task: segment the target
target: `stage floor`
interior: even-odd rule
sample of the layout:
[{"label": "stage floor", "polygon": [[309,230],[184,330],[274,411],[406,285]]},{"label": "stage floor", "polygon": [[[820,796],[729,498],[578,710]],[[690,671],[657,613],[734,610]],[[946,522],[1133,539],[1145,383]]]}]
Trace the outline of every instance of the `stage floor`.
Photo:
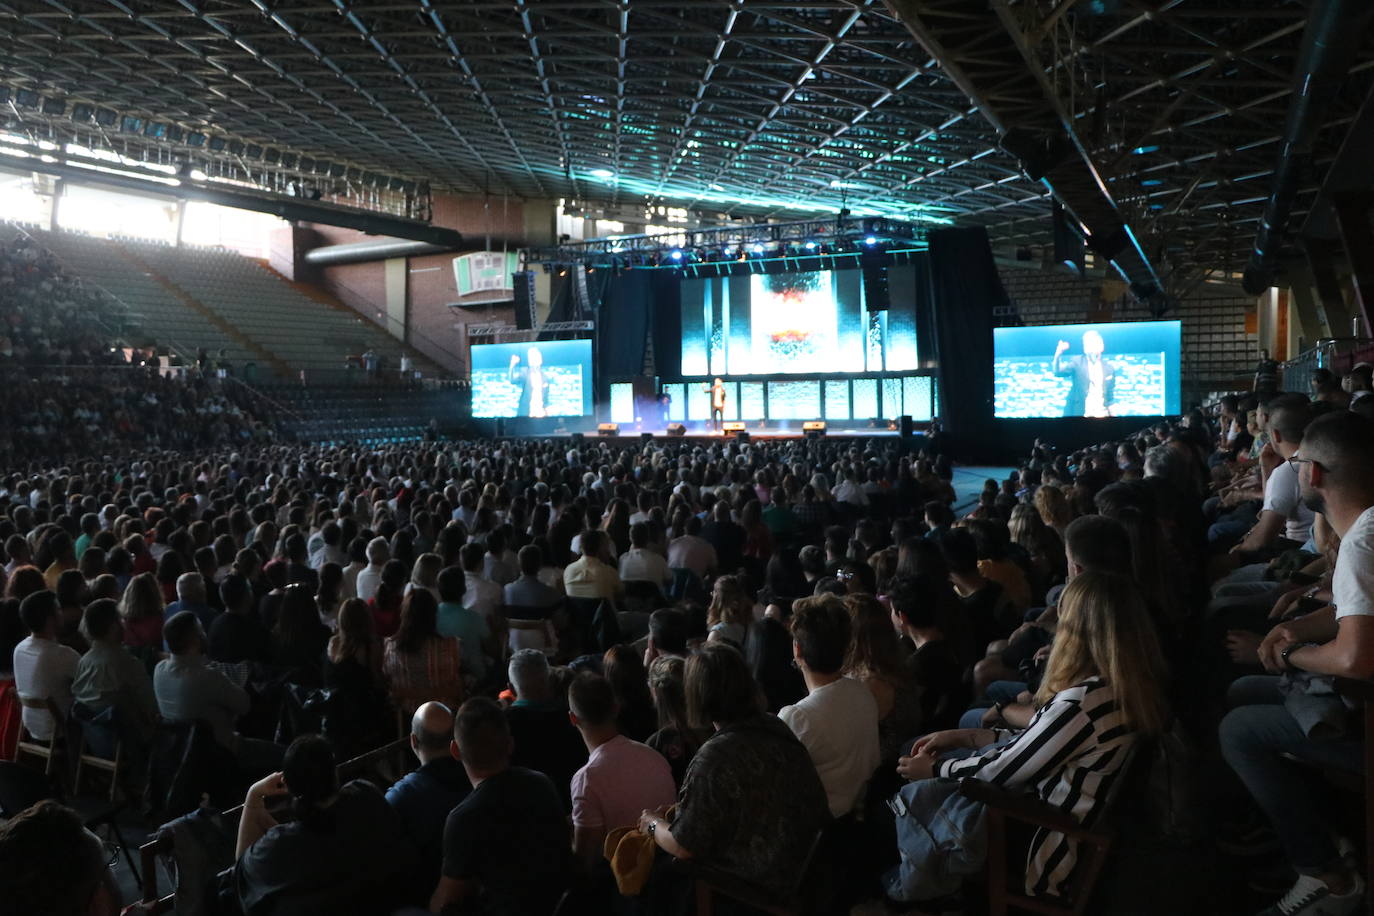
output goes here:
[{"label": "stage floor", "polygon": [[[598,438],[639,441],[645,433],[657,439],[677,439],[715,441],[728,441],[736,436],[736,432],[713,431],[706,429],[689,429],[681,436],[671,436],[666,429],[637,429],[622,426],[617,434],[601,436],[597,430],[591,430],[581,433],[586,438]],[[826,438],[898,438],[898,431],[885,428],[854,427],[854,428],[831,426],[825,432]],[[799,427],[786,429],[776,428],[746,428],[750,441],[792,440],[805,438],[806,432]],[[533,437],[538,438],[569,438],[573,433],[569,431],[556,431]],[[924,432],[918,431],[914,433],[914,440],[924,439]]]}]

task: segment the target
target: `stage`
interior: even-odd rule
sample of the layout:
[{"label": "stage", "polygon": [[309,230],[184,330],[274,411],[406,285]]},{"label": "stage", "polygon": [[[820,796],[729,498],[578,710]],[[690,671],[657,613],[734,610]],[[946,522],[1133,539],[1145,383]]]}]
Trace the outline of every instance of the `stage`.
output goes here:
[{"label": "stage", "polygon": [[[898,430],[889,428],[847,427],[830,426],[822,433],[809,433],[800,427],[789,428],[753,426],[740,431],[712,431],[708,428],[687,428],[683,434],[673,435],[666,429],[650,429],[621,425],[616,432],[602,432],[596,429],[582,431],[560,430],[532,435],[531,438],[569,438],[580,437],[585,440],[597,439],[617,444],[638,443],[647,436],[656,441],[679,441],[703,444],[730,442],[745,434],[750,442],[765,442],[801,440],[810,435],[817,438],[835,440],[884,439],[896,440],[900,438]],[[911,438],[917,449],[923,445],[925,438],[923,431],[916,431]]]}]

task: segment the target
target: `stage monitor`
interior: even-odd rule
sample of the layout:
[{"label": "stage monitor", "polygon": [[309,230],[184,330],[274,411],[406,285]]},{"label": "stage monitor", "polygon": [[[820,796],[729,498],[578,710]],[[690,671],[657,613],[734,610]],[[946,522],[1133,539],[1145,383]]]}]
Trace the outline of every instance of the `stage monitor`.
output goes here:
[{"label": "stage monitor", "polygon": [[802,375],[911,371],[918,368],[914,283],[901,280],[910,265],[896,267],[890,307],[875,311],[866,307],[862,272],[856,269],[737,274],[721,277],[685,279],[681,285],[681,372],[686,377]]},{"label": "stage monitor", "polygon": [[1180,413],[1180,357],[1181,323],[1177,321],[1139,322],[1061,325],[994,329],[995,417],[1007,419],[1021,418],[1162,416]]},{"label": "stage monitor", "polygon": [[573,417],[590,415],[592,411],[592,345],[589,339],[508,344],[472,345],[471,350],[471,378],[472,416],[476,418],[545,417]]}]

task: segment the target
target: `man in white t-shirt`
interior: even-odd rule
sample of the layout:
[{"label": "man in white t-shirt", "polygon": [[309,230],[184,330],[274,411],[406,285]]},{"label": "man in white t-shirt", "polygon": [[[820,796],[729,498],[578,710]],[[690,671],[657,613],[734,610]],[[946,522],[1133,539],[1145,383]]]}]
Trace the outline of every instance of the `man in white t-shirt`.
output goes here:
[{"label": "man in white t-shirt", "polygon": [[[1296,691],[1315,703],[1285,703],[1278,687],[1280,677],[1244,677],[1232,685],[1230,699],[1235,706],[1219,726],[1222,753],[1272,823],[1299,878],[1290,891],[1269,911],[1287,916],[1354,913],[1360,911],[1365,880],[1345,863],[1332,838],[1333,825],[1322,814],[1322,806],[1307,780],[1293,779],[1288,757],[1358,774],[1362,771],[1364,747],[1350,715],[1334,698],[1323,706],[1319,693]],[[1344,410],[1314,419],[1289,463],[1297,467],[1304,504],[1323,515],[1342,540],[1333,576],[1332,605],[1274,628],[1259,645],[1259,661],[1273,674],[1369,679],[1374,676],[1374,422]],[[1300,721],[1293,710],[1319,713]]]},{"label": "man in white t-shirt", "polygon": [[1239,554],[1250,554],[1270,550],[1281,538],[1301,546],[1310,536],[1314,512],[1302,503],[1296,468],[1287,461],[1299,450],[1305,431],[1313,416],[1311,406],[1297,398],[1270,408],[1266,429],[1269,435],[1270,445],[1260,456],[1261,468],[1264,475],[1264,501],[1256,524],[1232,552]]},{"label": "man in white t-shirt", "polygon": [[649,546],[649,529],[645,523],[636,523],[631,525],[630,532],[631,548],[619,559],[619,575],[622,582],[647,581],[662,586],[672,583],[672,573],[665,557],[652,550]]},{"label": "man in white t-shirt", "polygon": [[825,789],[832,817],[844,817],[861,803],[869,781],[880,760],[877,699],[864,683],[841,674],[851,637],[850,617],[844,604],[833,594],[800,599],[793,606],[792,628],[794,659],[808,687],[808,696],[793,705],[782,708],[778,714],[807,749]]},{"label": "man in white t-shirt", "polygon": [[[32,634],[17,644],[13,656],[13,669],[17,694],[23,699],[54,700],[64,715],[72,703],[72,685],[80,658],[76,651],[57,641],[60,620],[57,598],[51,590],[41,590],[26,597],[20,605],[20,618]],[[52,736],[55,726],[50,713],[45,709],[25,706],[22,711],[23,726],[34,739],[45,742]]]}]

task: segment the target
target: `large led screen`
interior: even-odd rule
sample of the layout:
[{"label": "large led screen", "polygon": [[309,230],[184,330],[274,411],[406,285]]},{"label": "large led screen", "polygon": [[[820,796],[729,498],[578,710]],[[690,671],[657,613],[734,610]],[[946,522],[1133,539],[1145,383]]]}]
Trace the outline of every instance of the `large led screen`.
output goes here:
[{"label": "large led screen", "polygon": [[[681,288],[682,372],[686,377],[801,374],[818,375],[843,373],[912,371],[918,368],[914,303],[895,296],[889,309],[869,311],[865,304],[861,271],[855,269],[760,273],[683,280]],[[907,288],[911,284],[896,283],[893,291]],[[905,264],[890,271],[910,270]]]},{"label": "large led screen", "polygon": [[478,418],[590,416],[592,409],[592,341],[583,339],[512,344],[472,345],[471,350],[471,382],[472,416]]},{"label": "large led screen", "polygon": [[994,329],[995,417],[1013,418],[1162,416],[1180,412],[1180,321],[1141,322],[1061,325]]}]

